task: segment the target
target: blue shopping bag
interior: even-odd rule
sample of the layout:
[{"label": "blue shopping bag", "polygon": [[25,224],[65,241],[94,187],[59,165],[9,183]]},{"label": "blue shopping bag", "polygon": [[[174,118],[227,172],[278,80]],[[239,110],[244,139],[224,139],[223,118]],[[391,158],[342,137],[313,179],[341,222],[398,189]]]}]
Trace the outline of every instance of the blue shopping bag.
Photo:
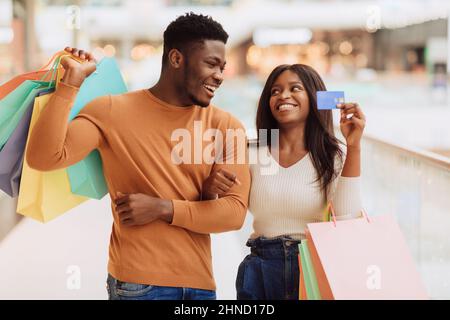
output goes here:
[{"label": "blue shopping bag", "polygon": [[[127,92],[127,88],[122,77],[118,66],[115,60],[111,58],[103,58],[97,65],[96,71],[87,78],[83,83],[77,95],[76,100],[71,110],[69,117],[69,121],[73,120],[83,108],[87,104],[98,97],[113,94],[121,94]],[[95,150],[81,161],[67,168],[71,189],[71,191],[75,194],[91,198],[100,199],[108,193],[106,182],[104,177],[101,157],[99,151]]]}]

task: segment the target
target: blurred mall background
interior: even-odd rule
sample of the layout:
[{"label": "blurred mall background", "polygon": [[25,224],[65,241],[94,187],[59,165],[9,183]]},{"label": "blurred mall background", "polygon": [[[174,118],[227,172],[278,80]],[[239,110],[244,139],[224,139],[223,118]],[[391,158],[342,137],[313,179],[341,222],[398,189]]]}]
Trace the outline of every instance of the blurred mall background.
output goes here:
[{"label": "blurred mall background", "polygon": [[[249,137],[254,138],[256,104],[266,77],[276,65],[284,63],[303,63],[311,65],[322,74],[329,89],[345,90],[347,101],[357,101],[366,113],[367,123],[363,147],[363,201],[368,213],[373,215],[388,213],[396,216],[431,297],[435,299],[450,299],[450,206],[448,200],[450,192],[450,95],[448,90],[450,67],[450,26],[448,22],[450,2],[443,0],[288,0],[282,1],[254,0],[0,0],[0,84],[18,74],[38,69],[57,51],[69,45],[92,50],[97,57],[111,56],[116,58],[130,90],[150,87],[157,79],[161,66],[162,34],[166,26],[179,15],[189,11],[206,14],[221,22],[230,35],[227,56],[226,81],[212,102],[237,116],[249,130]],[[108,196],[100,201],[89,201],[50,223],[44,225],[15,215],[15,201],[0,193],[0,299],[103,299],[107,297],[105,288],[107,248],[111,226]],[[243,230],[213,236],[213,255],[219,299],[235,299],[234,282],[238,264],[247,253],[245,242],[251,231],[251,217],[249,214]],[[74,289],[66,284],[74,270],[80,270],[82,287]]]}]

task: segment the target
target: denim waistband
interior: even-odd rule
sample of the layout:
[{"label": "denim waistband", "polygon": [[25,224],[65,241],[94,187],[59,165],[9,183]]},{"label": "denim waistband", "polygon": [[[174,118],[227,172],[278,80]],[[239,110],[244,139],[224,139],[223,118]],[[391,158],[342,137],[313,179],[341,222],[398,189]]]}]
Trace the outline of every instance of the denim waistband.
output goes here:
[{"label": "denim waistband", "polygon": [[251,248],[251,253],[258,256],[262,258],[282,258],[288,256],[294,256],[298,255],[298,244],[302,241],[287,237],[271,238],[260,237],[253,239],[249,239],[246,244],[247,246]]}]

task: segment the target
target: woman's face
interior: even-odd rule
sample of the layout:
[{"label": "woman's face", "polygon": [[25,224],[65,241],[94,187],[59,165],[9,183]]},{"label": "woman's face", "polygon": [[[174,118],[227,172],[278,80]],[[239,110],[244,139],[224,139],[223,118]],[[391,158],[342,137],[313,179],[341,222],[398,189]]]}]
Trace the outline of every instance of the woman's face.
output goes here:
[{"label": "woman's face", "polygon": [[302,83],[297,74],[289,70],[287,70],[281,73],[274,83],[271,89],[269,103],[272,114],[278,123],[280,128],[297,124],[305,123],[309,112],[309,99],[306,91]]}]

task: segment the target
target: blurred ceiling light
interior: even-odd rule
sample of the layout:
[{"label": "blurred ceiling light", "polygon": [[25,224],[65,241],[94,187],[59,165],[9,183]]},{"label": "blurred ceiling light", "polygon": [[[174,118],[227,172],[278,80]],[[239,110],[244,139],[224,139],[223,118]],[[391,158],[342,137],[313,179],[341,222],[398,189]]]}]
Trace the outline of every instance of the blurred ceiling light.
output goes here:
[{"label": "blurred ceiling light", "polygon": [[105,55],[109,57],[115,56],[116,52],[116,50],[114,46],[110,44],[107,45],[103,48],[104,52]]},{"label": "blurred ceiling light", "polygon": [[312,36],[312,30],[305,28],[273,29],[275,28],[259,28],[254,31],[253,36],[253,40],[256,45],[260,47],[267,47],[271,45],[288,44],[303,44],[307,43],[311,40]]},{"label": "blurred ceiling light", "polygon": [[98,61],[104,58],[105,54],[105,52],[103,48],[97,46],[92,52],[92,53],[94,56]]},{"label": "blurred ceiling light", "polygon": [[259,64],[262,57],[262,50],[258,47],[254,45],[252,45],[248,50],[247,52],[246,59],[248,65],[253,67],[258,65]]},{"label": "blurred ceiling light", "polygon": [[131,52],[131,58],[134,60],[141,60],[147,58],[153,54],[155,50],[156,49],[152,46],[147,44],[141,44],[134,47]]},{"label": "blurred ceiling light", "polygon": [[352,53],[353,49],[353,48],[352,44],[348,41],[344,41],[340,43],[339,48],[340,53],[344,55],[348,55]]},{"label": "blurred ceiling light", "polygon": [[12,42],[14,37],[14,33],[12,29],[13,28],[5,27],[0,27],[0,43],[4,43],[8,44]]},{"label": "blurred ceiling light", "polygon": [[104,49],[100,47],[96,47],[93,51],[93,54],[96,55],[96,54],[100,55],[104,55],[105,54]]},{"label": "blurred ceiling light", "polygon": [[318,42],[317,42],[308,46],[306,50],[307,55],[311,56],[309,57],[314,57],[323,56],[327,55],[330,49],[329,45],[324,42],[320,41]]},{"label": "blurred ceiling light", "polygon": [[321,55],[321,51],[319,46],[316,44],[312,44],[307,47],[306,52],[308,56],[317,56]]},{"label": "blurred ceiling light", "polygon": [[365,54],[361,53],[356,56],[356,66],[359,68],[363,68],[367,67],[368,62],[368,58]]},{"label": "blurred ceiling light", "polygon": [[321,55],[327,55],[329,53],[330,49],[329,45],[326,43],[321,41],[316,44],[318,45],[320,49]]}]

